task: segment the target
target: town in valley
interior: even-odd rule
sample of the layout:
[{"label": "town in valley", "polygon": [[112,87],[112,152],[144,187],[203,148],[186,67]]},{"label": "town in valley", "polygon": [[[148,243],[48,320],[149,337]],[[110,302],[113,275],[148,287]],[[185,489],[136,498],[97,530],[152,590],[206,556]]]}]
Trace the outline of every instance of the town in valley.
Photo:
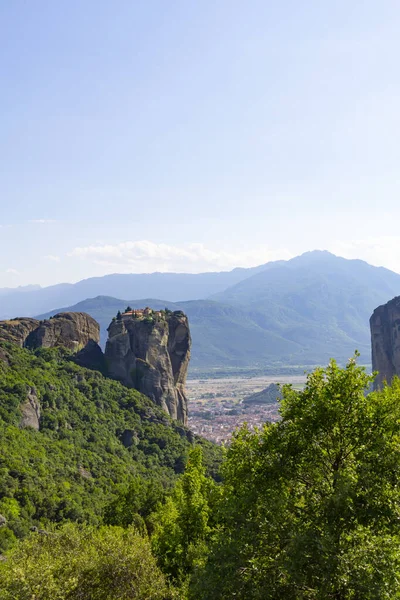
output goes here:
[{"label": "town in valley", "polygon": [[283,376],[233,377],[214,379],[188,379],[186,388],[189,402],[189,413],[188,426],[194,432],[218,444],[228,443],[236,429],[247,423],[248,429],[261,428],[266,421],[273,422],[279,420],[279,403],[276,401],[268,403],[249,403],[245,401],[248,397],[267,388],[272,384],[290,384],[296,389],[300,389],[305,385],[306,375],[287,375]]}]

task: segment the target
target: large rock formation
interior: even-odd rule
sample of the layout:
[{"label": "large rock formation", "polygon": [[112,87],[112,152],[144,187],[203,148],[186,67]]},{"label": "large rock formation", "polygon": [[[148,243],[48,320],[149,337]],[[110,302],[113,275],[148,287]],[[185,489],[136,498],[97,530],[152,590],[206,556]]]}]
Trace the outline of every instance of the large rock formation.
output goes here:
[{"label": "large rock formation", "polygon": [[[98,344],[100,337],[100,329],[98,323],[86,313],[60,313],[47,320],[41,321],[29,318],[21,318],[0,322],[0,341],[12,342],[31,349],[60,346],[65,347],[75,352],[74,361],[81,366],[99,370],[146,395],[169,414],[172,418],[187,425],[187,399],[185,393],[186,378],[190,354],[191,340],[187,318],[180,310],[174,313],[161,311],[153,313],[149,310],[149,314],[134,319],[132,313],[112,322],[108,329],[109,335],[104,355]],[[38,427],[40,416],[40,406],[33,403],[29,397],[23,408],[24,419],[20,426]],[[7,352],[0,347],[0,360],[7,361]]]},{"label": "large rock formation", "polygon": [[30,333],[25,341],[25,346],[33,348],[62,346],[76,352],[86,347],[90,341],[99,342],[100,338],[100,329],[99,325],[92,317],[85,313],[60,313],[47,320],[41,321],[38,327]]},{"label": "large rock formation", "polygon": [[60,313],[47,320],[41,321],[30,318],[21,318],[4,321],[0,321],[0,341],[12,342],[24,347],[33,348],[62,346],[77,352],[87,347],[89,343],[97,345],[100,339],[100,329],[98,324],[92,317],[85,313]]},{"label": "large rock formation", "polygon": [[114,320],[108,328],[109,335],[105,353],[108,374],[128,386],[133,387],[149,397],[158,405],[168,412],[172,418],[187,425],[187,399],[185,393],[185,383],[190,355],[191,339],[187,317],[182,312],[178,311],[174,313],[156,313],[147,318],[135,318],[129,315],[123,315],[121,319]]},{"label": "large rock formation", "polygon": [[38,327],[40,322],[38,320],[31,318],[16,318],[10,320],[0,321],[0,341],[11,342],[20,345],[21,347],[25,345],[25,342],[30,333]]},{"label": "large rock formation", "polygon": [[385,381],[390,384],[394,375],[400,376],[400,296],[390,301],[386,304],[375,309],[370,319],[372,355],[372,367],[374,371],[378,371],[378,375],[374,383],[374,389],[380,389]]}]

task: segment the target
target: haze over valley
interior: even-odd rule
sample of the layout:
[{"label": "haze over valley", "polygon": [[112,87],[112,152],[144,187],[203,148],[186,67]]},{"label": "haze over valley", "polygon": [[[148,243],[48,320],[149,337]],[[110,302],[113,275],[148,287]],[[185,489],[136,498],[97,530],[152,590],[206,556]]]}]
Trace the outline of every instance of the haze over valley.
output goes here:
[{"label": "haze over valley", "polygon": [[[101,345],[105,345],[107,329],[112,317],[129,305],[139,308],[147,305],[155,309],[169,308],[174,310],[181,309],[189,316],[193,340],[191,373],[262,371],[290,374],[295,369],[300,373],[306,368],[325,363],[332,357],[344,364],[356,349],[361,353],[361,361],[368,365],[371,360],[369,318],[375,308],[400,293],[400,275],[387,269],[372,266],[360,260],[348,260],[323,251],[312,251],[288,261],[272,262],[254,269],[237,269],[230,272],[208,273],[196,275],[181,274],[117,275],[85,280],[67,287],[67,292],[53,287],[30,291],[8,291],[0,297],[0,317],[35,316],[46,318],[59,312],[70,311],[87,312],[100,323]],[[64,300],[69,298],[79,301],[69,306]]]}]

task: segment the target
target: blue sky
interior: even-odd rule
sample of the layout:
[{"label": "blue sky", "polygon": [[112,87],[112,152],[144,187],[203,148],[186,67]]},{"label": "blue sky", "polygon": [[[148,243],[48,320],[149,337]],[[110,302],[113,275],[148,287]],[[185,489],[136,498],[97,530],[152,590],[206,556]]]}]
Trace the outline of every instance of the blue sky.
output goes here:
[{"label": "blue sky", "polygon": [[320,247],[350,258],[357,257],[400,271],[400,174],[400,80],[398,62],[400,47],[400,4],[395,0],[363,0],[324,2],[317,0],[271,2],[267,0],[138,1],[64,0],[0,2],[1,45],[0,146],[0,287],[39,283],[43,285],[113,272],[186,271],[219,270],[253,265]]}]

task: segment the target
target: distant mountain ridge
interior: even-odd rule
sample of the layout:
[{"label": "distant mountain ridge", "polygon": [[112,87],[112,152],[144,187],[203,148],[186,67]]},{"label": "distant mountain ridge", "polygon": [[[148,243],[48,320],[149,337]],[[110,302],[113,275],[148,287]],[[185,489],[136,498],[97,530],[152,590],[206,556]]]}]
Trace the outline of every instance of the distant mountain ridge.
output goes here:
[{"label": "distant mountain ridge", "polygon": [[[100,323],[104,344],[105,330],[113,316],[128,305],[138,308],[148,305],[155,309],[168,308],[182,310],[188,315],[193,341],[191,366],[199,369],[263,367],[288,365],[297,366],[323,364],[332,357],[343,363],[358,349],[365,364],[370,364],[370,347],[369,318],[375,308],[400,294],[400,275],[382,267],[374,267],[363,261],[340,258],[324,251],[313,251],[287,261],[272,262],[252,270],[196,276],[189,276],[189,282],[194,280],[198,289],[201,280],[206,283],[202,298],[182,300],[184,292],[189,295],[190,283],[175,290],[174,297],[181,299],[173,303],[170,297],[159,294],[139,296],[120,296],[126,300],[104,295],[83,299],[77,304],[60,304],[44,316],[63,311],[86,311]],[[223,282],[240,279],[205,297],[209,288],[222,287]],[[173,282],[174,274],[166,274],[168,283]],[[180,275],[181,281],[185,281],[186,275]],[[25,292],[23,298],[30,298]]]},{"label": "distant mountain ridge", "polygon": [[167,298],[171,302],[194,300],[207,297],[217,293],[270,266],[273,262],[250,268],[236,268],[230,271],[212,272],[193,274],[180,273],[116,274],[94,277],[82,280],[74,284],[64,283],[42,288],[35,286],[31,289],[27,286],[13,290],[9,288],[0,289],[0,320],[20,316],[32,316],[52,310],[58,306],[78,303],[82,300],[100,295],[124,298]]},{"label": "distant mountain ridge", "polygon": [[174,310],[181,309],[188,315],[193,339],[191,368],[203,370],[226,368],[231,369],[313,365],[321,364],[334,357],[343,363],[357,348],[365,365],[371,361],[369,318],[375,308],[400,294],[400,275],[382,267],[374,267],[361,260],[348,260],[323,251],[312,251],[287,261],[272,262],[250,269],[237,269],[227,272],[192,275],[171,273],[155,273],[147,275],[110,275],[38,290],[10,293],[0,297],[0,318],[20,316],[47,316],[63,311],[87,312],[101,324],[101,340],[104,346],[107,326],[114,315],[128,305],[138,308],[148,305],[155,309],[170,308]]},{"label": "distant mountain ridge", "polygon": [[16,288],[10,288],[8,287],[4,288],[0,288],[0,298],[1,296],[5,296],[8,294],[19,293],[23,293],[35,291],[42,289],[40,285],[32,284],[24,286],[20,286]]}]

